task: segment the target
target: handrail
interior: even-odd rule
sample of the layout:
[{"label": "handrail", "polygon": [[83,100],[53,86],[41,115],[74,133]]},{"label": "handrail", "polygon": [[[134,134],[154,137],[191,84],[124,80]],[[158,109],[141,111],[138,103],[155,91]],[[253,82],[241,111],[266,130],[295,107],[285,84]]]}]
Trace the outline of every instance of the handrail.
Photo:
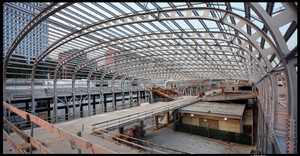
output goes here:
[{"label": "handrail", "polygon": [[17,154],[27,154],[27,152],[22,150],[22,149],[19,148],[11,138],[5,131],[4,129],[3,131],[3,135],[5,139],[6,137],[7,142],[14,148]]},{"label": "handrail", "polygon": [[22,131],[16,127],[6,119],[3,116],[3,122],[12,130],[21,138],[25,141],[25,142],[30,143],[39,151],[42,153],[51,154],[53,154],[53,152],[52,152],[36,140]]}]

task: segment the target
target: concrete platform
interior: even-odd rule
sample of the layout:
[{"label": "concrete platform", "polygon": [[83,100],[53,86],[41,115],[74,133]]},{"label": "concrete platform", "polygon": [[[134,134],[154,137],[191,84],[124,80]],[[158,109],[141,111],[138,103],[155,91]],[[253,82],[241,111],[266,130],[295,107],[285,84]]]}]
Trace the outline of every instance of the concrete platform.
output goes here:
[{"label": "concrete platform", "polygon": [[[183,96],[174,101],[166,102],[159,102],[144,106],[135,107],[128,109],[101,114],[89,117],[82,118],[55,124],[58,127],[68,132],[76,135],[79,129],[80,131],[84,123],[84,130],[81,136],[86,139],[95,144],[97,144],[116,153],[138,153],[138,152],[113,143],[109,141],[96,137],[92,135],[92,125],[101,122],[110,121],[110,120],[118,118],[132,114],[162,107],[168,105],[172,105],[175,107],[179,106],[186,101],[196,101],[199,99],[195,96]],[[48,149],[55,153],[77,153],[77,150],[72,150],[69,142],[66,142],[40,127],[34,129],[34,138],[43,141]],[[24,141],[18,137],[15,133],[12,133],[11,136],[14,141],[15,139],[17,143],[24,143]],[[31,130],[24,131],[29,135]],[[39,153],[37,150],[32,153]]]}]

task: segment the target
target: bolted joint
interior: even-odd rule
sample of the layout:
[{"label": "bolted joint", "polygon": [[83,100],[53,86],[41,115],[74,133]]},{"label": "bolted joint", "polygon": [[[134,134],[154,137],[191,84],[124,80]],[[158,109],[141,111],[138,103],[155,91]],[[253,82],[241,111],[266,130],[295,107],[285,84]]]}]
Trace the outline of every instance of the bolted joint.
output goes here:
[{"label": "bolted joint", "polygon": [[218,22],[221,22],[219,23],[224,24],[224,20],[227,16],[227,14],[229,11],[227,9],[223,17],[221,19],[220,18]]}]

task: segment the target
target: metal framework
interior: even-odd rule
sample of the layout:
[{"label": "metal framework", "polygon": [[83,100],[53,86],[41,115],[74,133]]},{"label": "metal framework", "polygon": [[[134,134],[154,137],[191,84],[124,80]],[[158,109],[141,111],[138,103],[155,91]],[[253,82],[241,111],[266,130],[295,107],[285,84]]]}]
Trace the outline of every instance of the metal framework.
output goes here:
[{"label": "metal framework", "polygon": [[[44,8],[35,7],[39,12],[19,33],[11,45],[3,61],[3,101],[6,101],[6,79],[8,75],[17,75],[17,73],[9,73],[7,69],[22,69],[12,66],[13,63],[24,64],[11,61],[14,51],[18,45],[29,32],[44,21],[49,21],[50,45],[36,59],[25,65],[30,68],[21,68],[30,72],[31,84],[31,99],[35,105],[35,80],[41,75],[36,74],[40,67],[47,67],[47,71],[53,79],[53,100],[54,106],[52,118],[57,118],[57,81],[61,78],[62,68],[67,69],[65,78],[72,79],[72,102],[75,106],[75,92],[76,80],[83,78],[87,79],[87,89],[88,109],[91,110],[90,81],[93,76],[100,83],[99,93],[100,99],[99,104],[103,104],[103,80],[109,76],[111,80],[111,91],[113,96],[115,80],[120,78],[121,82],[122,103],[124,104],[124,83],[125,79],[130,79],[130,104],[132,104],[132,82],[137,79],[138,90],[137,94],[139,98],[140,83],[149,84],[150,90],[156,80],[164,80],[167,88],[167,83],[172,81],[180,90],[186,88],[187,82],[194,82],[199,83],[206,79],[226,79],[249,80],[257,85],[259,98],[259,117],[265,119],[259,122],[258,133],[259,141],[257,147],[264,153],[297,153],[297,45],[290,49],[289,43],[297,37],[297,3],[243,3],[233,4],[229,2],[212,2],[158,3],[154,2],[116,3],[107,2],[103,3],[57,3],[50,3]],[[281,115],[279,108],[281,104],[278,86],[279,81],[284,81],[286,85],[286,107],[282,111],[287,112],[286,116]],[[65,54],[65,58],[58,58],[61,54]],[[111,102],[115,103],[114,95]],[[34,104],[31,110],[35,112]],[[49,59],[52,63],[44,62]],[[285,142],[280,141],[283,136]],[[73,106],[73,115],[76,111]],[[286,123],[281,122],[286,118]]]}]

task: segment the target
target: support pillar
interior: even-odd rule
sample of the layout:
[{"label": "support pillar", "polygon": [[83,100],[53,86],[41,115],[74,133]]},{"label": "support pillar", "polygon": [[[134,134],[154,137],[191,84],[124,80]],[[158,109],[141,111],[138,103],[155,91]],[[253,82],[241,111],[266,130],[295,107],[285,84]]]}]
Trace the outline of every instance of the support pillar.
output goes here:
[{"label": "support pillar", "polygon": [[122,101],[122,106],[124,110],[125,108],[125,100],[124,87],[124,83],[125,79],[129,76],[124,76],[123,78],[122,76],[121,83],[121,87]]},{"label": "support pillar", "polygon": [[119,133],[122,134],[124,134],[124,127],[120,127],[119,129]]},{"label": "support pillar", "polygon": [[134,79],[133,77],[130,81],[130,90],[129,94],[130,104],[130,108],[132,106],[133,98],[133,92],[132,94],[133,91],[132,90],[133,86],[132,88],[132,83]]},{"label": "support pillar", "polygon": [[112,78],[111,85],[112,99],[112,108],[113,106],[114,110],[117,110],[116,105],[116,103],[115,98],[116,100],[114,89],[114,84],[115,80],[118,75],[118,73],[114,74]]},{"label": "support pillar", "polygon": [[158,128],[158,116],[153,117],[155,118],[155,130],[159,129]]},{"label": "support pillar", "polygon": [[80,117],[83,117],[83,105],[81,103],[80,108]]},{"label": "support pillar", "polygon": [[107,106],[106,97],[104,93],[103,95],[104,103],[103,101],[104,105],[104,113],[108,112],[107,111]]},{"label": "support pillar", "polygon": [[26,112],[29,112],[29,102],[27,100],[26,104],[25,108],[26,106]]},{"label": "support pillar", "polygon": [[242,118],[240,118],[240,133],[243,133],[243,129]]},{"label": "support pillar", "polygon": [[173,117],[174,127],[174,131],[176,131],[176,117],[177,111],[174,110],[173,113]]},{"label": "support pillar", "polygon": [[100,106],[99,108],[101,109],[101,104],[103,104],[103,112],[106,112],[106,100],[104,103],[105,96],[104,98],[103,89],[103,83],[105,75],[108,74],[108,71],[105,71],[101,76],[99,84],[100,88],[100,94],[99,92],[100,98],[99,105],[100,103],[99,107]]},{"label": "support pillar", "polygon": [[141,102],[141,98],[140,87],[140,82],[144,79],[140,79],[137,84],[137,106],[140,106]]},{"label": "support pillar", "polygon": [[87,95],[88,99],[87,97],[88,101],[88,116],[92,115],[91,114],[91,102],[90,87],[90,79],[93,72],[90,72],[88,76],[87,83]]},{"label": "support pillar", "polygon": [[69,109],[66,105],[65,107],[65,113],[66,117],[65,115],[65,120],[68,120],[69,119],[68,110]]},{"label": "support pillar", "polygon": [[95,96],[97,95],[94,95],[93,98],[93,115],[97,114],[96,113],[96,106],[95,103],[96,105]]},{"label": "support pillar", "polygon": [[143,128],[144,127],[144,123],[142,119],[140,122],[139,120],[139,126]]},{"label": "support pillar", "polygon": [[116,96],[117,97],[116,95],[118,94],[114,93],[114,100],[113,104],[115,108],[115,110],[119,110],[117,108]]},{"label": "support pillar", "polygon": [[48,119],[50,124],[52,122],[49,120],[51,116],[50,111],[51,113],[50,103],[50,99],[47,99],[47,109],[48,107],[47,112],[47,118],[48,116],[47,121]]},{"label": "support pillar", "polygon": [[166,112],[167,119],[166,124],[169,124],[169,119],[170,119],[169,115],[169,111]]}]

